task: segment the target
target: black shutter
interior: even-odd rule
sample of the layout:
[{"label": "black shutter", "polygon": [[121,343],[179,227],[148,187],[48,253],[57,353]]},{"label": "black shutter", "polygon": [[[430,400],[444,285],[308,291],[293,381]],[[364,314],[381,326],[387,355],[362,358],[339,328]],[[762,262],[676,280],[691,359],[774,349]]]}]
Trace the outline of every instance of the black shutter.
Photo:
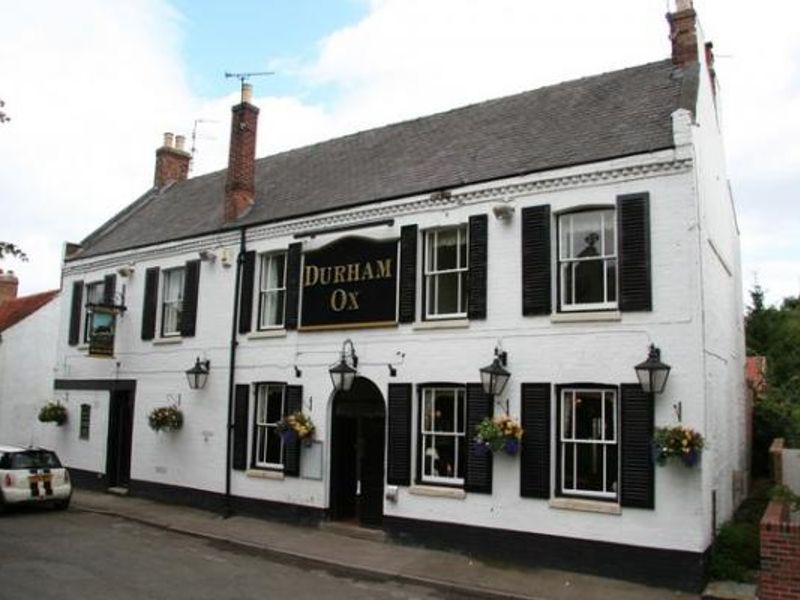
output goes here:
[{"label": "black shutter", "polygon": [[104,277],[103,303],[107,305],[113,305],[115,304],[114,300],[116,291],[116,274],[109,274]]},{"label": "black shutter", "polygon": [[641,194],[618,196],[617,206],[619,273],[619,305],[621,311],[652,311],[651,273],[650,260],[649,194]]},{"label": "black shutter", "polygon": [[465,478],[465,491],[492,494],[492,480],[493,456],[491,452],[485,453],[476,448],[475,438],[477,426],[484,418],[493,414],[493,396],[486,394],[480,383],[466,385],[466,435],[468,447]]},{"label": "black shutter", "polygon": [[236,470],[245,470],[247,467],[247,448],[248,432],[249,400],[250,386],[245,384],[237,384],[235,387],[235,395],[233,431],[232,468]]},{"label": "black shutter", "polygon": [[621,389],[621,416],[621,506],[654,509],[654,469],[651,446],[654,433],[654,408],[652,395],[644,392],[639,384],[622,384]]},{"label": "black shutter", "polygon": [[551,221],[549,204],[523,208],[521,212],[522,244],[522,299],[523,315],[546,315],[551,313],[551,250],[550,227]]},{"label": "black shutter", "polygon": [[404,323],[414,322],[416,315],[417,254],[417,236],[418,228],[415,224],[401,227],[400,251],[399,296],[399,322]]},{"label": "black shutter", "polygon": [[157,305],[158,300],[159,268],[157,267],[147,268],[145,275],[145,284],[142,317],[142,325],[141,336],[142,340],[152,340],[155,336]]},{"label": "black shutter", "polygon": [[240,293],[239,320],[239,333],[247,333],[251,331],[252,327],[252,313],[255,275],[256,251],[246,251],[242,257],[242,275]]},{"label": "black shutter", "polygon": [[520,459],[520,495],[524,497],[549,499],[550,495],[551,435],[551,387],[550,383],[523,383],[521,387],[521,425],[524,431]]},{"label": "black shutter", "polygon": [[180,320],[180,331],[182,336],[187,337],[194,337],[196,328],[200,270],[201,260],[192,260],[186,262],[182,308]]},{"label": "black shutter", "polygon": [[[283,453],[283,458],[284,474],[288,476],[298,476],[300,472],[300,461],[301,443],[299,439],[295,438],[292,442],[284,442]],[[302,410],[302,386],[292,385],[287,385],[285,392],[285,416]]]},{"label": "black shutter", "polygon": [[288,249],[286,271],[286,300],[285,329],[290,330],[297,329],[298,323],[298,318],[301,278],[301,252],[302,244],[299,242],[290,244]]},{"label": "black shutter", "polygon": [[80,331],[81,317],[83,313],[83,281],[73,281],[70,315],[70,320],[68,340],[69,345],[74,346],[78,344],[80,340]]},{"label": "black shutter", "polygon": [[470,216],[469,221],[469,260],[468,315],[469,319],[485,319],[487,311],[487,286],[488,218],[486,214]]},{"label": "black shutter", "polygon": [[411,440],[412,388],[411,384],[389,384],[387,397],[388,407],[388,430],[387,483],[394,485],[410,485],[411,457]]}]

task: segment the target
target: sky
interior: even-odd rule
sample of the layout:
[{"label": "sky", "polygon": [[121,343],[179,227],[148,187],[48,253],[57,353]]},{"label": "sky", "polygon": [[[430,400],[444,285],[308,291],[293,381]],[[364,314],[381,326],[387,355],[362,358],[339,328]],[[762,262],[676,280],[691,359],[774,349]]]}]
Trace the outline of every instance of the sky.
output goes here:
[{"label": "sky", "polygon": [[[152,186],[154,154],[166,130],[191,137],[196,129],[194,176],[226,167],[231,104],[238,100],[239,81],[224,77],[224,72],[275,72],[252,80],[260,112],[257,157],[364,129],[583,76],[669,57],[668,26],[664,17],[673,0],[370,0],[214,0],[42,0],[24,3],[0,0],[0,96],[12,121],[0,125],[0,240],[14,242],[29,254],[29,263],[7,258],[0,265],[19,274],[21,295],[58,287],[63,242],[77,242]],[[744,287],[760,282],[771,302],[800,293],[800,128],[800,3],[793,0],[694,0],[704,37],[714,42],[729,176],[741,231]]]}]

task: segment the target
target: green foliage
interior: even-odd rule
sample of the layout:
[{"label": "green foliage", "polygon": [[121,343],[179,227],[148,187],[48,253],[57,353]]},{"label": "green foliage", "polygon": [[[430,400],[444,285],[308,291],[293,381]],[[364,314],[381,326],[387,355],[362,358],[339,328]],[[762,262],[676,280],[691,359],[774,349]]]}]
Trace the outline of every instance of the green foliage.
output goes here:
[{"label": "green foliage", "polygon": [[783,502],[789,505],[791,511],[800,511],[800,495],[794,493],[791,489],[786,486],[781,485],[779,486],[775,486],[770,492],[770,498]]},{"label": "green foliage", "polygon": [[20,249],[12,243],[0,241],[0,259],[2,259],[7,255],[15,257],[24,262],[28,261],[27,255]]},{"label": "green foliage", "polygon": [[722,526],[714,543],[710,569],[712,578],[719,580],[731,580],[741,582],[755,582],[755,575],[760,565],[760,534],[758,525],[751,523],[739,523],[731,522]]},{"label": "green foliage", "polygon": [[175,405],[154,408],[148,415],[148,420],[150,428],[157,432],[162,430],[169,431],[177,431],[181,429],[183,425],[183,415],[181,410]]},{"label": "green foliage", "polygon": [[40,409],[38,416],[38,420],[44,423],[53,422],[60,426],[64,424],[67,420],[67,410],[65,406],[56,402],[49,402]]}]

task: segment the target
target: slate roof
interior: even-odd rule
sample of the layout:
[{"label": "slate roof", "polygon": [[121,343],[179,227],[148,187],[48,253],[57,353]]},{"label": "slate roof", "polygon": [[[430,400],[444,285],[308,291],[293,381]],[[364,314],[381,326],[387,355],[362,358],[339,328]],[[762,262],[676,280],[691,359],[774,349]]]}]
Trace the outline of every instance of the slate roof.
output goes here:
[{"label": "slate roof", "polygon": [[223,222],[225,170],[179,182],[159,192],[152,189],[86,238],[76,259],[203,234],[242,225],[269,222],[469,184],[673,147],[671,113],[678,108],[695,109],[698,65],[680,71],[666,60],[567,82],[365,131],[258,159],[256,166],[256,202],[252,210],[228,228]]},{"label": "slate roof", "polygon": [[0,332],[4,331],[14,325],[26,318],[38,310],[51,301],[54,297],[58,295],[59,290],[51,290],[42,293],[20,297],[0,302]]}]

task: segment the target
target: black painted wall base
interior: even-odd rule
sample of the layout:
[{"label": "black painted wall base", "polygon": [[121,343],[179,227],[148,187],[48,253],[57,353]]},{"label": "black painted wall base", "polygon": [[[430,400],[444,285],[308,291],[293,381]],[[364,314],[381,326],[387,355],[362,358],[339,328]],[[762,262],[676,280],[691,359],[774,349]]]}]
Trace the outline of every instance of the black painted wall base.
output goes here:
[{"label": "black painted wall base", "polygon": [[[227,512],[225,495],[221,493],[140,480],[130,480],[129,489],[130,496],[139,496],[174,504],[178,504],[223,513]],[[314,526],[326,518],[326,510],[317,508],[236,496],[232,496],[230,509],[235,513],[281,521],[293,524],[310,525]]]},{"label": "black painted wall base", "polygon": [[553,568],[592,574],[692,592],[700,592],[705,584],[709,551],[702,553],[651,548],[514,531],[385,516],[384,528],[395,541],[466,553],[476,557],[517,563],[523,566]]},{"label": "black painted wall base", "polygon": [[106,490],[108,487],[105,475],[102,473],[68,467],[71,480],[74,487],[93,490]]}]

